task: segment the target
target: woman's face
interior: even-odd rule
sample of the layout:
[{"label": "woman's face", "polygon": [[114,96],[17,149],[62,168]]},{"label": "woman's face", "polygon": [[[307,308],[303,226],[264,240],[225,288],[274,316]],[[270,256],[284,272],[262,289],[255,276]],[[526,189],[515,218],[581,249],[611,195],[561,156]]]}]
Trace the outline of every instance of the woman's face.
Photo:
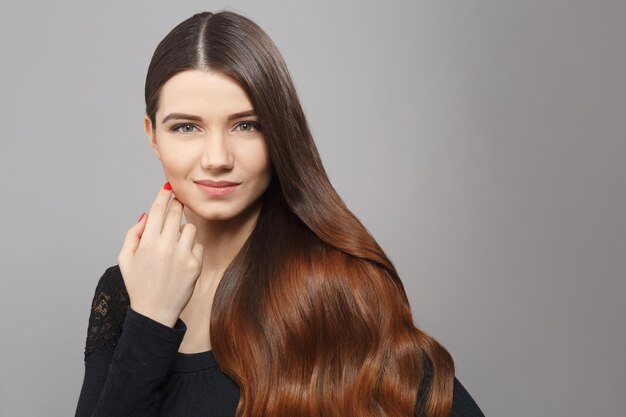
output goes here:
[{"label": "woman's face", "polygon": [[[145,128],[155,153],[162,163],[165,175],[178,199],[189,209],[205,220],[227,220],[236,216],[256,202],[266,189],[271,179],[271,164],[264,136],[259,130],[258,119],[253,113],[253,107],[244,90],[232,79],[220,73],[200,70],[186,70],[171,77],[162,87],[156,118],[156,126],[152,126],[149,117],[145,117]],[[225,195],[225,188],[203,188],[196,183],[201,180],[226,181],[240,184]],[[249,115],[238,115],[250,111]]]}]

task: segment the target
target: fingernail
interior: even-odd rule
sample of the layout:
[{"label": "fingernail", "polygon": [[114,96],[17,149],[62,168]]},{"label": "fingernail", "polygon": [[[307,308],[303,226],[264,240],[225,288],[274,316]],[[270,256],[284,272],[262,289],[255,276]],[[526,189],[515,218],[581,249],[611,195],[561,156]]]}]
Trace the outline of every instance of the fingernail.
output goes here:
[{"label": "fingernail", "polygon": [[144,217],[145,216],[146,216],[145,212],[143,212],[139,219],[137,223],[139,223]]},{"label": "fingernail", "polygon": [[163,185],[163,189],[169,190],[173,189],[172,188],[170,184],[169,181],[167,182]]}]

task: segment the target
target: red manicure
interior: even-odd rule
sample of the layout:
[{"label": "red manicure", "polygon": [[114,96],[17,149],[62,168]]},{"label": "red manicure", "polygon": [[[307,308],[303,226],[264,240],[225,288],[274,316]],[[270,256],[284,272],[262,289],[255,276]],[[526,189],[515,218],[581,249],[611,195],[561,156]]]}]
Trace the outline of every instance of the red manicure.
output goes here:
[{"label": "red manicure", "polygon": [[172,188],[169,182],[170,181],[166,182],[163,186],[163,188],[167,190],[171,190]]},{"label": "red manicure", "polygon": [[144,217],[145,216],[146,216],[145,212],[143,212],[139,219],[137,223],[139,223]]}]

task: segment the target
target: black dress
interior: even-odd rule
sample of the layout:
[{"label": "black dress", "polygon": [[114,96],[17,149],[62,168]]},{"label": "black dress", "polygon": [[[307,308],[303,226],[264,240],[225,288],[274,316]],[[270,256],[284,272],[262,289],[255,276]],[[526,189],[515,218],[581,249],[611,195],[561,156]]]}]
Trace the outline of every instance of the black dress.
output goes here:
[{"label": "black dress", "polygon": [[[75,417],[159,416],[166,417],[207,417],[211,416],[234,417],[240,394],[238,385],[221,371],[211,351],[189,354],[177,352],[187,328],[181,319],[171,328],[133,310],[129,305],[129,300],[119,267],[119,264],[106,269],[98,282],[92,304],[84,356],[85,374],[76,410]],[[452,416],[484,417],[482,412],[458,380],[455,378]],[[423,381],[427,384],[428,374]]]}]

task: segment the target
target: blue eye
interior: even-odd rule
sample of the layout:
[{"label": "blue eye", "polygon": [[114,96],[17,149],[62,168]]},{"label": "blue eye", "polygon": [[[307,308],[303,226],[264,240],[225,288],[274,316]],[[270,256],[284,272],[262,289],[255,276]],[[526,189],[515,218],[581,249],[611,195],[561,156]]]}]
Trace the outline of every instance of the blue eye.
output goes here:
[{"label": "blue eye", "polygon": [[195,128],[197,127],[193,124],[189,123],[183,123],[172,126],[170,129],[170,131],[182,133],[192,133],[189,131],[182,131],[182,132],[178,130],[180,127],[186,126],[190,126]]}]

